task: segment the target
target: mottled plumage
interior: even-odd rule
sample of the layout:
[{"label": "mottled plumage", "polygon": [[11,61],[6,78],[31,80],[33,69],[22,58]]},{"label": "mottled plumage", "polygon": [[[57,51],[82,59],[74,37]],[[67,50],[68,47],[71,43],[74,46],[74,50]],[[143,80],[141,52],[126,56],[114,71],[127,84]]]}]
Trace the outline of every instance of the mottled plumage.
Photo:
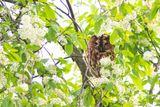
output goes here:
[{"label": "mottled plumage", "polygon": [[110,56],[111,60],[114,60],[115,56],[114,51],[114,47],[111,43],[110,45],[109,36],[104,34],[98,37],[96,36],[95,35],[91,37],[88,43],[87,58],[87,68],[88,66],[87,76],[101,77],[100,70],[100,59],[104,58],[105,57]]}]

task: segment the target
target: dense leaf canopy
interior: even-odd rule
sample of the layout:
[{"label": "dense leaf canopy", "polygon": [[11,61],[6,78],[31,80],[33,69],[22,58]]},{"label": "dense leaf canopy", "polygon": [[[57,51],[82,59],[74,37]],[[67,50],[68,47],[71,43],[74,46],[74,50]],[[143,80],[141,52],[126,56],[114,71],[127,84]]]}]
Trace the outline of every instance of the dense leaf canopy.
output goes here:
[{"label": "dense leaf canopy", "polygon": [[[106,107],[135,107],[139,106],[143,107],[160,106],[160,0],[0,0],[0,103],[1,107],[85,107],[100,107],[100,105]],[[111,44],[115,45],[114,51],[116,55],[116,59],[112,61],[108,58],[104,58],[100,61],[101,65],[101,71],[102,77],[98,78],[90,77],[88,81],[90,85],[88,87],[84,87],[84,75],[88,67],[85,63],[84,56],[87,49],[87,42],[91,36],[95,35],[99,36],[103,34],[109,34]]]}]

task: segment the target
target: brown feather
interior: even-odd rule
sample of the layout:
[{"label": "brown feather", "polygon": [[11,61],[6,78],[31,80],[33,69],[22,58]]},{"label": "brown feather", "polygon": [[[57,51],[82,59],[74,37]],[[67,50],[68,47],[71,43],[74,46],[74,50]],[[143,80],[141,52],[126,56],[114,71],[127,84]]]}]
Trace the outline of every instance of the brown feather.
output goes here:
[{"label": "brown feather", "polygon": [[111,56],[111,60],[114,60],[115,58],[114,50],[114,46],[110,43],[109,38],[109,36],[104,34],[102,35],[99,37],[98,37],[95,35],[91,37],[88,43],[87,58],[87,65],[89,69],[88,73],[87,71],[87,76],[96,77],[101,77],[100,70],[100,59],[104,58],[105,57]]}]

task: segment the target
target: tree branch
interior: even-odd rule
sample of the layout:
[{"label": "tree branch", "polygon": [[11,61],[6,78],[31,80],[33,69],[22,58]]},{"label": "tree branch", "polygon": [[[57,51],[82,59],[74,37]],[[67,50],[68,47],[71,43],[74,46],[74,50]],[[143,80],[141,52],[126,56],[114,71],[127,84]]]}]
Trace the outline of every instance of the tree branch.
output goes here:
[{"label": "tree branch", "polygon": [[148,38],[149,36],[150,42],[153,46],[154,47],[157,54],[160,59],[160,55],[153,40],[150,34],[147,26],[145,26],[145,29],[147,33]]},{"label": "tree branch", "polygon": [[[86,65],[83,59],[82,53],[73,45],[73,52],[71,56],[72,60],[75,61],[79,68],[81,72],[82,76],[82,80],[84,80],[84,78],[86,70]],[[69,0],[66,0],[68,8],[69,8],[69,11],[71,15],[70,17],[69,14],[68,14],[58,7],[55,7],[64,14],[71,19],[74,25],[75,30],[77,33],[80,29],[81,33],[82,31],[79,25],[76,23],[73,11],[70,3]],[[65,47],[60,43],[59,43],[62,47],[63,48]],[[78,57],[72,57],[74,56],[80,56]]]},{"label": "tree branch", "polygon": [[74,19],[70,16],[68,15],[70,14],[68,14],[64,11],[58,7],[56,5],[56,8],[64,14],[70,19],[71,19],[74,24],[74,28],[76,26],[76,31],[79,31],[77,29],[78,29],[82,32],[83,32],[79,25],[78,25]]},{"label": "tree branch", "polygon": [[78,27],[76,23],[75,24],[75,19],[73,11],[70,3],[69,0],[66,0],[68,6],[71,16],[74,21],[73,20],[74,26],[76,31],[78,32]]}]

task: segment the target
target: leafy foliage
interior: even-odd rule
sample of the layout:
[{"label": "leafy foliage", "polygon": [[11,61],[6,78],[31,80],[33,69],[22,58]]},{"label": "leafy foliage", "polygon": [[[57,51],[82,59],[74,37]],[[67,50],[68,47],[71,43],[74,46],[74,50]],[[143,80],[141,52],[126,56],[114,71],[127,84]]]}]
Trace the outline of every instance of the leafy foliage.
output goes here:
[{"label": "leafy foliage", "polygon": [[[87,0],[83,1],[79,0],[73,0],[59,1],[55,0],[51,1],[43,0],[19,0],[15,1],[3,0],[0,3],[0,106],[3,107],[54,107],[59,107],[63,106],[68,107],[93,107],[96,105],[101,105],[115,107],[156,106],[160,106],[160,79],[160,25],[160,0]],[[83,66],[82,55],[86,51],[87,47],[86,41],[93,35],[100,35],[105,33],[110,35],[110,42],[115,45],[115,50],[116,58],[114,62],[105,59],[102,63],[101,71],[104,73],[103,78],[93,78],[89,80],[90,86],[86,87],[85,88],[82,80],[83,70],[87,66]]]}]

